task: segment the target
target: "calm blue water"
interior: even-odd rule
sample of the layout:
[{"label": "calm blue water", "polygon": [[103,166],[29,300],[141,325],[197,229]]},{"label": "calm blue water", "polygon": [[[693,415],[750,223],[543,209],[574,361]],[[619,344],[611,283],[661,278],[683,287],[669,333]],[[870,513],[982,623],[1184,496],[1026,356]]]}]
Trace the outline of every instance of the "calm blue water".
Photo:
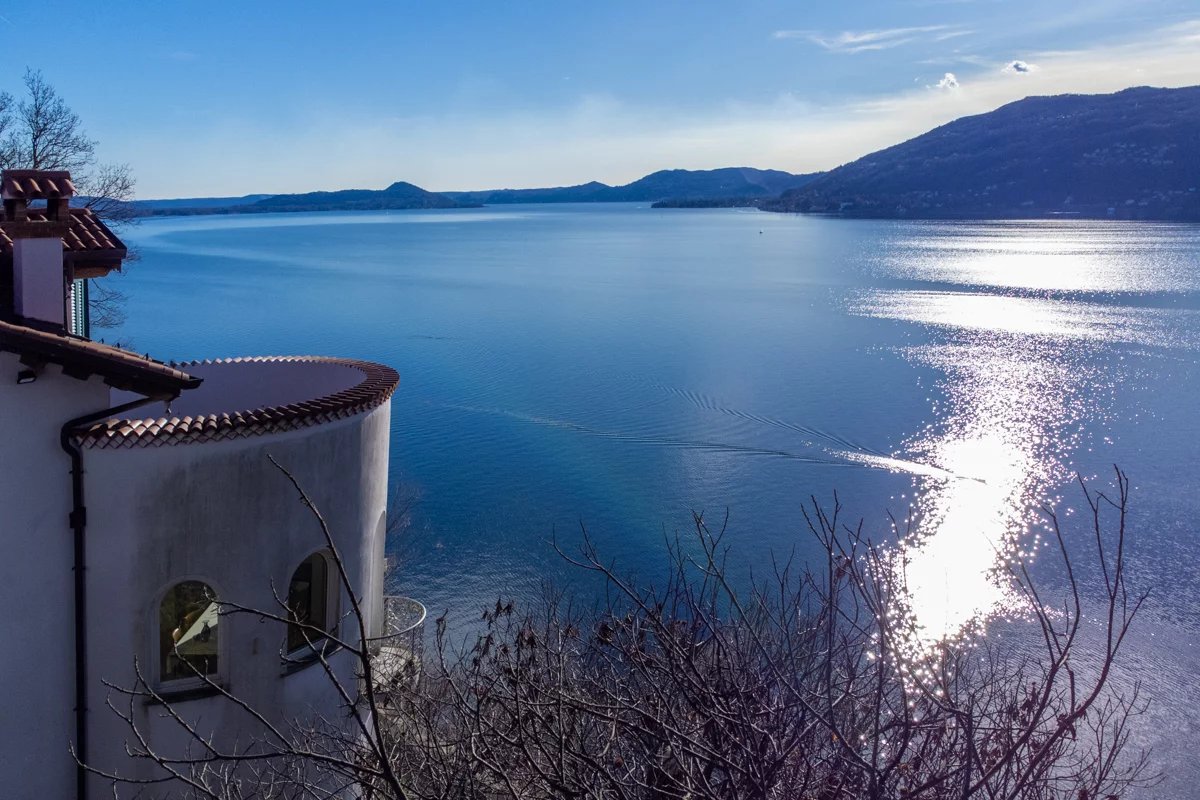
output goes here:
[{"label": "calm blue water", "polygon": [[923,543],[911,554],[915,604],[931,632],[951,630],[973,613],[1004,602],[984,578],[999,544],[1037,535],[1035,508],[1045,500],[1078,505],[1069,483],[1074,472],[1107,480],[1117,462],[1134,483],[1133,580],[1155,592],[1135,640],[1132,668],[1153,680],[1159,700],[1146,736],[1177,775],[1157,796],[1187,796],[1178,766],[1200,748],[1200,681],[1194,657],[1200,629],[1199,465],[1200,329],[1200,227],[1076,222],[995,224],[844,221],[727,210],[654,210],[634,205],[514,207],[459,211],[209,217],[150,220],[126,234],[143,256],[117,284],[129,295],[128,323],[114,335],[161,359],[311,353],[364,357],[394,365],[403,379],[393,404],[392,481],[416,501],[409,533],[392,547],[403,557],[400,590],[465,620],[498,595],[529,595],[546,579],[570,580],[549,539],[573,547],[583,524],[607,557],[652,577],[667,534],[688,530],[693,509],[727,525],[731,559],[740,574],[767,568],[770,553],[810,554],[799,509],[811,495],[829,501],[836,490],[846,512],[886,538],[886,512],[919,514]]}]

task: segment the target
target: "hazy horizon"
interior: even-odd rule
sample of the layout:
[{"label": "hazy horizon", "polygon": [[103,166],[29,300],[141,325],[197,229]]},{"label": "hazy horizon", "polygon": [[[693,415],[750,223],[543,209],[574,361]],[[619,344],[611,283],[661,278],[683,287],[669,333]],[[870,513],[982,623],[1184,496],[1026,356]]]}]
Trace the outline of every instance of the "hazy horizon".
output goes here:
[{"label": "hazy horizon", "polygon": [[744,165],[802,173],[828,169],[967,114],[981,113],[1029,95],[1109,92],[1137,85],[1173,87],[1200,83],[1200,12],[1183,1],[1058,3],[922,0],[801,9],[780,0],[756,0],[731,8],[719,3],[607,4],[588,8],[533,1],[513,8],[476,3],[420,8],[379,4],[352,9],[267,3],[244,6],[187,2],[150,7],[138,3],[22,5],[0,13],[0,42],[8,62],[0,87],[18,95],[25,68],[39,69],[84,122],[102,160],[130,164],[142,199],[382,187],[401,179],[435,191],[570,185],[596,180],[617,186],[662,168],[703,169]]},{"label": "hazy horizon", "polygon": [[[723,165],[686,168],[670,166],[662,166],[624,182],[614,184],[592,178],[571,184],[549,185],[516,184],[504,186],[475,186],[468,188],[459,188],[447,189],[424,186],[418,187],[433,192],[450,193],[472,191],[494,191],[563,188],[567,188],[597,182],[611,186],[623,186],[655,173],[667,171],[687,170],[696,171],[714,171],[724,169],[754,169],[762,171],[787,171],[777,167],[751,164],[725,164]],[[378,185],[368,186],[322,186],[288,192],[249,192],[238,195],[212,195],[197,199],[250,196],[348,190],[382,190],[397,182],[413,183],[402,177],[396,177]],[[184,196],[155,197],[140,197],[136,199],[149,201],[160,200],[188,199]],[[808,174],[833,170],[849,161],[822,168],[810,170]],[[1129,86],[1116,92],[1137,88],[1190,88],[1188,87],[1161,87]],[[908,139],[881,145],[881,150]],[[921,131],[909,139],[917,137],[928,131]],[[1028,99],[1036,96],[1032,95],[1021,99]],[[865,152],[862,156],[870,155]]]}]

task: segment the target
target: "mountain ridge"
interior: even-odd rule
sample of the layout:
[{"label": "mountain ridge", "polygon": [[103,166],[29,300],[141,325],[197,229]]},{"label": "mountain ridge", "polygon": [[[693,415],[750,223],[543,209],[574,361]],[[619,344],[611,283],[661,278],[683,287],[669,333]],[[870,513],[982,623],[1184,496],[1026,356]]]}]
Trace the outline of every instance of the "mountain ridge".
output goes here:
[{"label": "mountain ridge", "polygon": [[613,186],[594,181],[574,186],[525,189],[504,189],[443,192],[448,197],[487,204],[542,202],[652,202],[670,199],[716,199],[775,196],[788,189],[803,186],[821,173],[797,174],[776,170],[747,167],[728,167],[708,170],[669,169],[656,171],[624,185]]},{"label": "mountain ridge", "polygon": [[223,198],[187,198],[164,200],[134,201],[133,205],[144,216],[161,216],[332,211],[466,208],[478,205],[455,201],[437,193],[430,192],[407,182],[398,181],[381,190],[365,189],[348,189],[272,195],[248,195],[238,198],[226,198],[231,202],[219,203]]},{"label": "mountain ridge", "polygon": [[612,186],[596,181],[565,187],[432,192],[400,180],[381,190],[347,189],[273,195],[258,194],[226,198],[182,198],[132,201],[133,206],[144,215],[159,216],[337,210],[369,210],[431,208],[463,208],[520,203],[613,202],[651,202],[667,199],[721,200],[749,197],[765,199],[777,196],[783,190],[803,185],[821,173],[799,174],[745,167],[732,167],[709,170],[662,169],[623,186]]},{"label": "mountain ridge", "polygon": [[382,190],[350,189],[267,196],[134,201],[141,213],[156,215],[424,208],[446,209],[517,203],[651,202],[655,207],[687,208],[744,206],[773,211],[884,218],[1049,218],[1072,216],[1095,218],[1200,221],[1200,86],[1173,89],[1134,87],[1110,94],[1030,96],[981,114],[960,118],[826,172],[799,174],[745,167],[704,170],[660,170],[618,187],[596,181],[565,187],[431,192],[401,180]]},{"label": "mountain ridge", "polygon": [[1134,87],[1110,94],[1030,96],[982,114],[959,118],[913,138],[832,169],[802,188],[782,192],[778,200],[758,204],[765,210],[836,214],[861,217],[960,218],[1037,218],[1063,216],[1128,219],[1200,220],[1200,86],[1175,89]]}]

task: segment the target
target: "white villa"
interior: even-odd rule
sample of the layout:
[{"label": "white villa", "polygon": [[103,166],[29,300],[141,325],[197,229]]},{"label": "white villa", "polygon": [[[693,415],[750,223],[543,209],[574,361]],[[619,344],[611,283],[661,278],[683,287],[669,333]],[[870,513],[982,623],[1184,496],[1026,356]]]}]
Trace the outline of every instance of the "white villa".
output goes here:
[{"label": "white villa", "polygon": [[[281,596],[295,619],[354,638],[321,528],[270,456],[292,473],[325,516],[374,634],[382,627],[390,400],[399,378],[390,367],[361,361],[309,356],[249,358],[170,365],[88,339],[86,281],[119,269],[127,249],[107,227],[87,210],[69,207],[74,188],[66,172],[6,171],[0,179],[0,482],[0,637],[6,648],[0,659],[0,795],[6,798],[76,798],[112,796],[110,782],[79,768],[73,754],[98,769],[151,778],[153,765],[126,757],[130,728],[105,703],[131,705],[110,686],[133,686],[139,674],[186,719],[221,742],[243,742],[259,734],[254,721],[221,697],[198,673],[281,721],[317,714],[333,719],[349,714],[318,663],[315,647],[287,623],[216,613],[218,600],[279,612]],[[131,711],[154,747],[164,752],[184,746],[177,726],[164,718],[162,703],[138,697]],[[351,662],[328,656],[355,686]]]}]

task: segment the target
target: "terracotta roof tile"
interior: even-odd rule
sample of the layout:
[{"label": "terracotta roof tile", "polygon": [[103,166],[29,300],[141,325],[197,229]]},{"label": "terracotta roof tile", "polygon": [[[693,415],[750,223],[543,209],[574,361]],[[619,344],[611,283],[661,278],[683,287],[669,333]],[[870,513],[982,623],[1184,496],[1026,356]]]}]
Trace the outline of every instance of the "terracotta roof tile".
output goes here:
[{"label": "terracotta roof tile", "polygon": [[199,385],[201,380],[173,367],[129,351],[62,333],[40,330],[12,322],[0,320],[0,351],[9,351],[20,355],[24,363],[33,364],[53,363],[62,366],[65,373],[82,378],[100,374],[110,386],[154,396],[168,396]]},{"label": "terracotta roof tile", "polygon": [[242,358],[181,364],[183,368],[199,364],[255,362],[285,362],[340,365],[355,368],[363,374],[357,385],[320,398],[289,404],[246,411],[212,413],[180,418],[112,419],[97,424],[77,435],[76,441],[84,447],[112,449],[135,447],[152,447],[238,439],[302,429],[349,417],[372,410],[390,399],[399,382],[399,376],[392,368],[371,362],[327,357],[268,357],[264,358]]},{"label": "terracotta roof tile", "polygon": [[[127,249],[123,242],[88,208],[70,208],[70,224],[67,232],[63,237],[64,251],[68,253],[83,253],[96,254],[110,250],[115,257],[124,258]],[[13,246],[12,239],[4,229],[4,222],[0,220],[0,254],[11,256]],[[38,209],[30,209],[27,214],[30,222],[41,222],[46,220],[46,211]]]},{"label": "terracotta roof tile", "polygon": [[0,187],[0,195],[5,199],[55,199],[74,196],[76,190],[68,171],[25,170],[5,170],[3,174],[3,183]]}]

